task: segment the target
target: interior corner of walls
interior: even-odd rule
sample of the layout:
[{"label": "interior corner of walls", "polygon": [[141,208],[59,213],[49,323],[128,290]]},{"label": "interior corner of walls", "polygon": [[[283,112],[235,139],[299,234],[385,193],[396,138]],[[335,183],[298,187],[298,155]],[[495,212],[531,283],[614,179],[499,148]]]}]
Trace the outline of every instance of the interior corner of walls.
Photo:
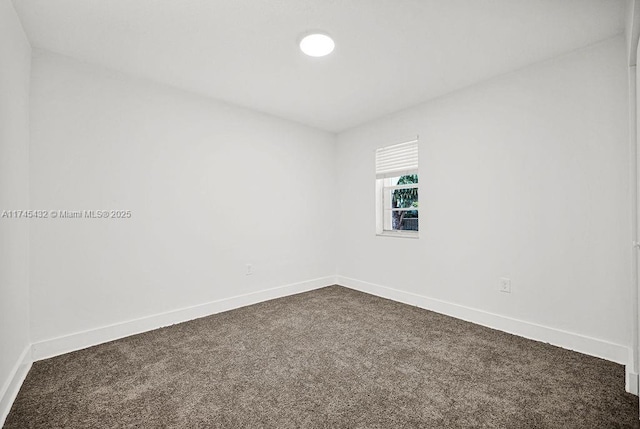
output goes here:
[{"label": "interior corner of walls", "polygon": [[266,301],[330,286],[335,284],[335,276],[331,275],[261,290],[218,300],[185,308],[177,309],[136,319],[96,328],[35,342],[32,346],[32,358],[34,362],[90,347],[129,336],[196,319]]},{"label": "interior corner of walls", "polygon": [[25,348],[17,360],[8,378],[2,386],[2,390],[0,390],[0,426],[1,428],[6,419],[24,381],[32,365],[32,359],[31,346],[29,343]]},{"label": "interior corner of walls", "polygon": [[415,306],[459,319],[536,341],[543,342],[570,350],[611,361],[625,366],[630,364],[631,351],[628,347],[603,340],[525,321],[450,302],[408,292],[381,285],[342,276],[338,276],[338,285],[406,304]]}]

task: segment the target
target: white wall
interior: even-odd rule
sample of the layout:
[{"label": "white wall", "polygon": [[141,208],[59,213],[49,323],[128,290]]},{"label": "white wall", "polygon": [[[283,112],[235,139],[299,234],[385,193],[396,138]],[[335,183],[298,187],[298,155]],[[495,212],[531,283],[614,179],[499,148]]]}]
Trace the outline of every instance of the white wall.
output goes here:
[{"label": "white wall", "polygon": [[[23,210],[29,207],[28,193],[29,189],[28,161],[29,141],[28,115],[29,81],[31,49],[11,2],[7,0],[0,0],[0,210]],[[20,364],[30,343],[29,335],[28,243],[29,231],[28,221],[24,219],[0,219],[0,426],[12,400]]]},{"label": "white wall", "polygon": [[[630,202],[628,179],[628,155],[627,74],[624,37],[620,37],[492,80],[338,135],[337,176],[340,189],[338,275],[383,286],[601,340],[626,347],[631,347]],[[420,134],[420,240],[375,237],[374,188],[374,148],[410,139]],[[499,277],[512,278],[512,294],[498,292]]]},{"label": "white wall", "polygon": [[[32,337],[37,342],[155,314],[289,284],[334,275],[334,181],[335,135],[313,129],[102,69],[49,53],[34,51],[31,96],[31,206],[38,209],[95,210],[132,210],[132,219],[52,219],[33,221],[31,237]],[[253,263],[255,275],[245,276],[245,263]]]}]

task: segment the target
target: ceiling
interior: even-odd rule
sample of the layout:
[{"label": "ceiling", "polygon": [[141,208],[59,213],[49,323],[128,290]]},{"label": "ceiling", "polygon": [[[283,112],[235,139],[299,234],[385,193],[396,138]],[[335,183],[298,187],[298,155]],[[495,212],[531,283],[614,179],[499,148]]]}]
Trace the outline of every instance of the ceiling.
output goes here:
[{"label": "ceiling", "polygon": [[[338,132],[486,79],[611,37],[624,31],[625,0],[187,0],[13,0],[33,46],[76,58],[333,132]],[[307,58],[297,47],[298,39],[310,30],[323,30],[334,38],[337,47],[329,57]]]}]

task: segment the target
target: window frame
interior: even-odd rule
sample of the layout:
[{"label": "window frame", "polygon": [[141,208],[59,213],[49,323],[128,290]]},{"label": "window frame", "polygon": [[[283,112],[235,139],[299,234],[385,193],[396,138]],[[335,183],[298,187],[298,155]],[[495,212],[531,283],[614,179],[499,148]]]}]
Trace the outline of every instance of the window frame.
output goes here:
[{"label": "window frame", "polygon": [[[417,230],[393,230],[391,224],[391,213],[405,211],[416,211],[420,213],[420,207],[404,208],[395,208],[391,207],[392,198],[386,197],[387,192],[391,192],[398,189],[417,189],[418,199],[420,194],[420,182],[413,184],[390,185],[392,178],[408,175],[420,175],[417,166],[418,159],[416,154],[416,168],[408,170],[386,171],[382,175],[376,171],[376,176],[375,180],[376,186],[376,236],[407,238],[417,239],[420,235],[419,225]],[[417,149],[418,143],[418,138],[397,145],[402,145],[415,144]],[[378,151],[385,150],[393,146],[389,146],[376,149],[376,164],[378,161]],[[418,223],[420,218],[418,214]]]}]

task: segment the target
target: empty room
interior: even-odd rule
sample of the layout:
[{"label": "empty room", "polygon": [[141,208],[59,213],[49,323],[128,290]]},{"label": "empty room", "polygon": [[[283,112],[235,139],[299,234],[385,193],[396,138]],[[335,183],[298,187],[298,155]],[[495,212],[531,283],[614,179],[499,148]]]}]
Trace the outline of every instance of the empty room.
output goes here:
[{"label": "empty room", "polygon": [[640,428],[638,400],[640,370],[637,61],[640,32],[640,0],[0,0],[0,428],[547,428],[578,429]]}]

